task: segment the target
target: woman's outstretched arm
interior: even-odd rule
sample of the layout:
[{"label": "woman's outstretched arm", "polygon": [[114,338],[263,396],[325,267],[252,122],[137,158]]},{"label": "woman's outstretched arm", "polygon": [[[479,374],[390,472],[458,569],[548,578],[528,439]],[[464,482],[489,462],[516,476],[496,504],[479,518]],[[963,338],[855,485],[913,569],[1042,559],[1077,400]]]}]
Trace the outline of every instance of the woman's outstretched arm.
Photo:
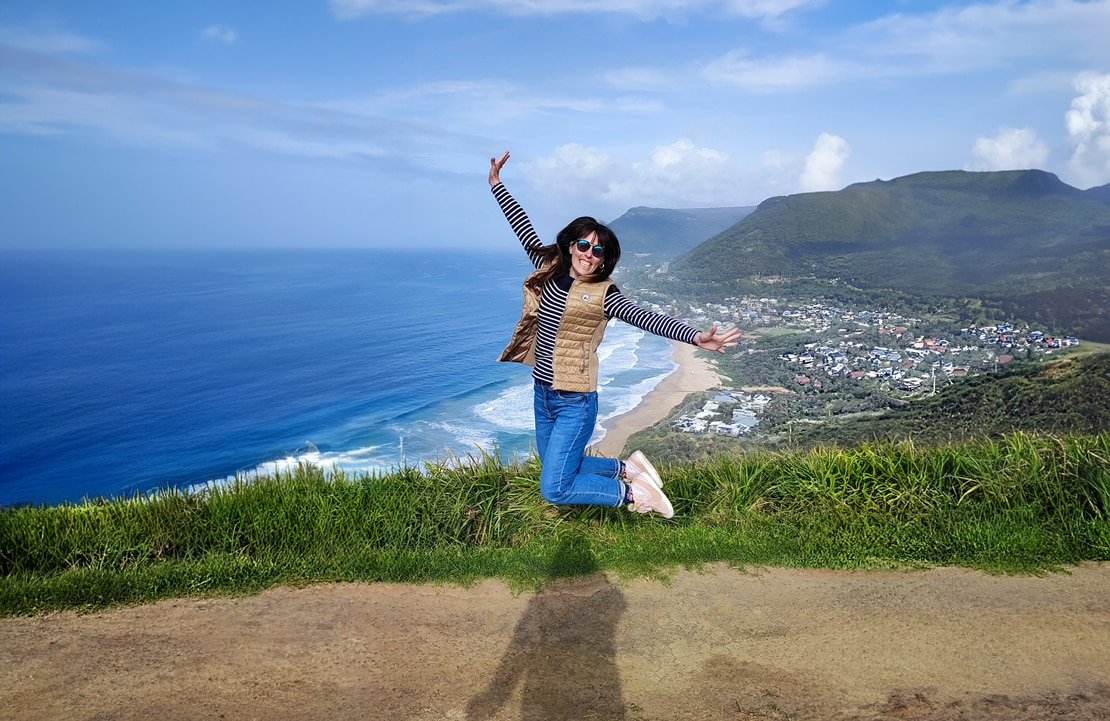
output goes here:
[{"label": "woman's outstretched arm", "polygon": [[620,292],[614,285],[609,289],[605,301],[605,311],[609,317],[615,317],[648,332],[674,340],[693,344],[706,350],[724,353],[726,348],[737,346],[741,333],[736,327],[719,334],[716,325],[709,331],[698,331],[684,322],[672,317],[652,312],[638,306]]},{"label": "woman's outstretched arm", "polygon": [[499,158],[491,158],[489,181],[493,193],[507,220],[528,254],[534,266],[538,268],[542,266],[545,259],[544,255],[539,252],[543,244],[522,207],[515,200],[501,182],[499,176],[500,171],[510,157],[507,151]]}]

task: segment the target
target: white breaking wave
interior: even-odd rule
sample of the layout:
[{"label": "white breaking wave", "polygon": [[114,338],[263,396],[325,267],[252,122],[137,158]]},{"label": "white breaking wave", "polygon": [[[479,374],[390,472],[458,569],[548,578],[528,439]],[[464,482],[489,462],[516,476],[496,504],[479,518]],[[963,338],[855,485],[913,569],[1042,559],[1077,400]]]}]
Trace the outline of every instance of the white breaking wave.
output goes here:
[{"label": "white breaking wave", "polygon": [[514,430],[520,432],[529,432],[533,426],[533,386],[529,384],[512,387],[501,392],[497,398],[479,404],[474,407],[475,414],[488,423],[498,428]]},{"label": "white breaking wave", "polygon": [[[531,450],[534,441],[533,386],[530,380],[527,384],[515,384],[471,406],[436,408],[437,417],[413,419],[390,427],[394,441],[337,451],[321,451],[309,442],[306,448],[224,479],[194,486],[194,490],[291,471],[304,464],[351,473],[388,473],[403,467],[419,467],[426,462],[466,462],[469,457],[497,450],[505,460],[525,458]],[[610,326],[598,352],[602,367],[598,390],[599,401],[598,420],[591,442],[596,443],[604,437],[603,421],[633,410],[678,365],[670,358],[671,348],[667,341],[623,323]]]},{"label": "white breaking wave", "polygon": [[607,385],[604,390],[599,390],[599,395],[604,392],[609,403],[606,415],[601,420],[624,414],[634,409],[643,399],[649,393],[672,372],[672,369],[658,375],[647,378],[632,386],[625,388],[611,388]]},{"label": "white breaking wave", "polygon": [[487,429],[453,423],[440,422],[429,424],[433,428],[445,432],[454,438],[455,443],[444,446],[457,455],[464,455],[475,451],[480,448],[488,450],[492,450],[497,444],[497,437]]}]

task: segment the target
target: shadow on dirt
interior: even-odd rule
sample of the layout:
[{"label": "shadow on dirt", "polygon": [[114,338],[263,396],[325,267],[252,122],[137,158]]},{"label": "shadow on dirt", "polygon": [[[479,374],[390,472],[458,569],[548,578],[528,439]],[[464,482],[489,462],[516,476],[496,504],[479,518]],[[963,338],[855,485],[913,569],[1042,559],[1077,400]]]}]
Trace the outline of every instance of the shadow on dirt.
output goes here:
[{"label": "shadow on dirt", "polygon": [[520,687],[521,718],[525,721],[576,719],[626,719],[626,712],[616,660],[616,629],[627,606],[621,590],[600,573],[592,550],[585,539],[571,539],[562,543],[552,553],[546,572],[549,580],[528,605],[492,678],[484,690],[468,702],[466,719],[476,721],[493,718]]}]

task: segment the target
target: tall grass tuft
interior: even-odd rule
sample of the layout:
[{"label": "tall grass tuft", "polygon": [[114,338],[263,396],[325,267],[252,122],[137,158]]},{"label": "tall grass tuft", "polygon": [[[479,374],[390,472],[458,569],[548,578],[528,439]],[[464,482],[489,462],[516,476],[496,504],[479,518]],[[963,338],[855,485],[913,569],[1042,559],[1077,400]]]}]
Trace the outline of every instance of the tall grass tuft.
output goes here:
[{"label": "tall grass tuft", "polygon": [[[1110,435],[1054,437],[1016,434],[997,440],[935,447],[904,442],[790,452],[767,452],[682,465],[658,464],[677,513],[671,521],[615,508],[550,506],[539,496],[537,459],[504,465],[495,454],[483,454],[381,474],[351,474],[304,465],[260,479],[241,479],[199,491],[51,506],[0,509],[0,614],[63,608],[93,608],[178,595],[251,592],[274,584],[328,581],[468,582],[483,577],[501,577],[519,587],[531,587],[550,577],[603,569],[632,575],[665,573],[667,568],[725,561],[740,564],[843,567],[915,567],[956,564],[993,570],[1038,571],[1069,564],[1110,559]],[[573,561],[551,561],[552,548],[579,549],[559,557]]]}]

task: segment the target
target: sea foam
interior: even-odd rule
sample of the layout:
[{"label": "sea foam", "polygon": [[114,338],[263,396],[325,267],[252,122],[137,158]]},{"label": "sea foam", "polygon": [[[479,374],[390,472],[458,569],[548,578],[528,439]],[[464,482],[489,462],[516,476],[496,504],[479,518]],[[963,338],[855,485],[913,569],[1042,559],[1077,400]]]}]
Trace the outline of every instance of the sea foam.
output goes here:
[{"label": "sea foam", "polygon": [[[338,468],[348,472],[386,472],[405,466],[454,461],[496,452],[506,461],[525,458],[534,446],[533,385],[529,383],[515,383],[495,391],[487,390],[477,402],[440,409],[438,417],[413,418],[391,424],[390,431],[397,444],[377,445],[338,452],[322,452],[315,448],[261,465],[254,471],[260,474],[293,468],[302,463]],[[596,443],[605,436],[604,421],[632,410],[678,366],[671,358],[672,348],[666,340],[623,323],[613,323],[597,353],[604,372],[599,379],[599,413],[591,442]]]}]

